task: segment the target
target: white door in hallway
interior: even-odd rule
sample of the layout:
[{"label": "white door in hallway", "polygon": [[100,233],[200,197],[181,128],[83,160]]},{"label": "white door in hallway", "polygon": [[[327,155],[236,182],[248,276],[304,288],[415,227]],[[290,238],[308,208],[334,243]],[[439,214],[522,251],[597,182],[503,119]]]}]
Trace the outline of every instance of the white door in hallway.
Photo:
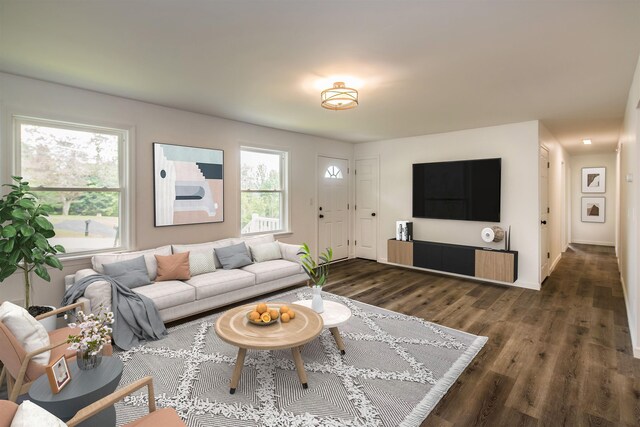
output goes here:
[{"label": "white door in hallway", "polygon": [[378,158],[373,159],[366,159],[356,160],[355,177],[356,184],[355,223],[355,253],[356,257],[377,260],[378,200]]},{"label": "white door in hallway", "polygon": [[539,202],[540,208],[540,248],[541,252],[540,275],[540,282],[543,282],[549,274],[550,266],[550,255],[548,231],[549,209],[548,193],[549,171],[549,151],[545,148],[540,146],[539,165],[540,177],[539,184],[540,188],[539,190],[540,198]]},{"label": "white door in hallway", "polygon": [[348,247],[349,232],[348,169],[348,163],[347,159],[341,159],[318,156],[318,163],[318,228],[318,250],[323,251],[330,246],[333,250],[333,260],[347,258],[349,254]]}]

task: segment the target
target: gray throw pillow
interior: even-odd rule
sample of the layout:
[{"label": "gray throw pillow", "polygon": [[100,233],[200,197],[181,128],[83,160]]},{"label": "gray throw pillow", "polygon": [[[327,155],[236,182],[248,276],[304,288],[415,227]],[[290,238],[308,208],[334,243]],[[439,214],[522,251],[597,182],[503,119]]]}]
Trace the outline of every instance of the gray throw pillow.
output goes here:
[{"label": "gray throw pillow", "polygon": [[250,256],[245,243],[240,243],[238,244],[214,249],[215,253],[223,268],[226,270],[237,268],[252,264]]},{"label": "gray throw pillow", "polygon": [[140,257],[125,261],[107,264],[103,264],[103,267],[105,274],[116,280],[121,284],[131,289],[141,286],[147,285],[151,283],[147,270],[144,256],[140,256]]}]

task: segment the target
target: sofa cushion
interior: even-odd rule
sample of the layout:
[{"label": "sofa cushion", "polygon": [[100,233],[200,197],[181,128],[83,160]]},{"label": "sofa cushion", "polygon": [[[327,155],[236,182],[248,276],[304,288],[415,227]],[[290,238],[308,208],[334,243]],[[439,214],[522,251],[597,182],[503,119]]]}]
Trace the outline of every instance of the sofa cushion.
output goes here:
[{"label": "sofa cushion", "polygon": [[141,286],[147,285],[151,283],[149,278],[144,256],[140,256],[129,260],[105,264],[102,265],[106,275],[107,275],[116,280],[121,284],[126,286],[131,289]]},{"label": "sofa cushion", "polygon": [[136,288],[133,291],[152,299],[158,310],[160,310],[195,301],[195,288],[181,281],[173,280],[158,282],[149,285]]},{"label": "sofa cushion", "polygon": [[256,281],[254,274],[239,269],[225,270],[220,269],[212,273],[207,273],[200,275],[191,278],[187,283],[195,288],[196,292],[196,299],[200,300],[206,298],[255,285]]},{"label": "sofa cushion", "polygon": [[256,284],[259,284],[279,279],[303,272],[302,268],[299,264],[289,261],[280,259],[282,260],[274,260],[257,263],[243,267],[242,270],[252,273],[256,276]]},{"label": "sofa cushion", "polygon": [[[235,238],[228,238],[211,242],[183,245],[172,245],[173,253],[194,252],[199,252],[207,250],[214,250],[217,248],[229,246],[239,243],[243,240]],[[222,268],[222,266],[218,259],[214,255],[215,268]]]},{"label": "sofa cushion", "polygon": [[266,243],[271,243],[275,241],[274,235],[272,234],[264,234],[262,235],[253,236],[245,237],[241,238],[241,241],[244,241],[248,247],[254,246]]},{"label": "sofa cushion", "polygon": [[202,274],[216,271],[215,262],[215,258],[213,250],[206,250],[208,251],[194,252],[189,252],[189,265],[191,277]]},{"label": "sofa cushion", "polygon": [[278,242],[271,242],[250,246],[250,249],[252,257],[255,262],[262,262],[271,260],[282,259],[281,251]]},{"label": "sofa cushion", "polygon": [[181,253],[165,256],[155,255],[158,266],[158,270],[157,281],[180,280],[187,280],[191,278],[189,264],[189,252]]},{"label": "sofa cushion", "polygon": [[[5,300],[0,306],[0,320],[22,346],[26,353],[34,351],[50,345],[49,336],[43,325],[39,322],[23,308]],[[50,351],[48,350],[33,357],[32,360],[37,363],[44,365],[48,364],[50,359]]]},{"label": "sofa cushion", "polygon": [[104,274],[103,264],[123,261],[132,259],[143,255],[145,258],[145,262],[150,280],[155,282],[157,274],[157,263],[154,255],[171,255],[171,245],[162,246],[162,247],[139,251],[125,253],[109,254],[104,254],[94,255],[92,258],[93,269],[98,272]]},{"label": "sofa cushion", "polygon": [[252,261],[245,243],[242,242],[238,244],[215,249],[215,253],[222,265],[223,269],[227,270],[239,268],[251,264]]}]

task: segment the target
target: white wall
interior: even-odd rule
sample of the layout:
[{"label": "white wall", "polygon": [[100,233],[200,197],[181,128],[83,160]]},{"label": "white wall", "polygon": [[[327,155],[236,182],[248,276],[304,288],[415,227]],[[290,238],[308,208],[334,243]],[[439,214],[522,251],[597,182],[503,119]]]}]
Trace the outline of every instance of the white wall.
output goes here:
[{"label": "white wall", "polygon": [[[601,154],[573,155],[571,159],[571,165],[572,175],[571,179],[572,187],[571,191],[572,209],[572,232],[571,241],[575,243],[614,246],[615,242],[615,231],[617,216],[617,191],[616,186],[617,168],[616,153],[602,153]],[[589,167],[606,167],[606,180],[605,193],[582,193],[582,168]],[[581,222],[581,197],[605,197],[605,223]]]},{"label": "white wall", "polygon": [[540,123],[539,130],[540,145],[543,146],[549,150],[549,184],[548,199],[550,211],[548,218],[548,231],[550,259],[551,259],[550,272],[554,269],[567,247],[568,241],[567,213],[568,209],[567,196],[569,183],[568,172],[570,169],[570,156],[544,125]]},{"label": "white wall", "polygon": [[[618,160],[620,181],[619,196],[619,238],[616,245],[627,309],[630,330],[635,357],[640,357],[640,285],[638,281],[640,267],[638,249],[638,243],[640,239],[640,230],[638,226],[638,213],[640,206],[640,198],[638,194],[638,181],[640,177],[640,152],[637,147],[640,136],[640,57],[630,90],[625,115],[624,124],[618,146]],[[632,182],[627,182],[626,178],[630,174]]]},{"label": "white wall", "polygon": [[[139,248],[149,248],[171,243],[194,243],[239,235],[239,145],[265,146],[290,150],[291,235],[283,236],[281,240],[298,243],[307,241],[313,249],[316,244],[316,173],[318,153],[349,159],[354,158],[352,144],[207,116],[21,77],[0,73],[0,180],[4,183],[10,179],[12,160],[10,154],[12,135],[11,115],[16,114],[131,129],[131,140],[134,145],[135,215],[133,219],[135,246]],[[152,142],[159,142],[220,149],[224,150],[224,223],[155,228],[153,224]],[[51,285],[36,279],[34,302],[58,304],[63,292],[62,276],[89,265],[87,258],[66,262],[64,272],[50,271],[54,275]],[[13,277],[0,285],[0,300],[22,299],[21,277]]]},{"label": "white wall", "polygon": [[[387,239],[395,237],[395,220],[412,218],[412,163],[501,157],[502,161],[502,201],[500,225],[504,227],[511,225],[512,231],[511,247],[519,252],[518,279],[515,285],[539,290],[539,252],[538,231],[539,227],[538,190],[538,121],[532,121],[507,125],[359,144],[355,146],[355,159],[380,156],[380,192],[378,232],[378,259],[382,262],[387,262]],[[483,227],[494,224],[479,222],[414,218],[414,239],[477,246],[488,246],[481,240],[480,233]],[[503,242],[489,245],[498,248],[503,248]]]}]

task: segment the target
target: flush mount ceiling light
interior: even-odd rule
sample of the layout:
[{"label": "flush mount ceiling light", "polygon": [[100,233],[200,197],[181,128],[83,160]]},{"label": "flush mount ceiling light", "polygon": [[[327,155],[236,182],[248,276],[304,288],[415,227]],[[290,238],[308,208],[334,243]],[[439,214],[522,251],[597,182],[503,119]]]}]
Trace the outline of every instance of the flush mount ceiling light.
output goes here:
[{"label": "flush mount ceiling light", "polygon": [[358,106],[358,91],[354,89],[346,87],[344,82],[335,82],[332,88],[321,91],[321,107],[332,110],[345,110],[354,108]]},{"label": "flush mount ceiling light", "polygon": [[591,145],[592,143],[591,139],[583,139],[583,144],[586,145]]}]

